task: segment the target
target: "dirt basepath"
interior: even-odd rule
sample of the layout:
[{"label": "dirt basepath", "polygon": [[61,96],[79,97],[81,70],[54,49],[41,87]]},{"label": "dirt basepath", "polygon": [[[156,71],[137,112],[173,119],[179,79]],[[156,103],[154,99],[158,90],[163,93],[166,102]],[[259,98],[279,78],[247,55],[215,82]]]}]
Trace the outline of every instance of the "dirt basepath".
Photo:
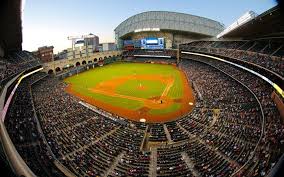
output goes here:
[{"label": "dirt basepath", "polygon": [[[179,99],[172,99],[166,96],[174,83],[174,78],[166,76],[158,75],[132,75],[119,78],[115,78],[107,81],[102,82],[95,87],[90,89],[90,91],[113,97],[116,97],[140,101],[144,103],[144,107],[137,110],[132,110],[120,107],[114,106],[110,104],[92,98],[81,94],[73,90],[72,86],[70,83],[66,89],[67,92],[80,98],[86,102],[94,105],[100,108],[119,116],[127,118],[131,120],[138,121],[142,118],[146,119],[146,121],[150,123],[165,122],[173,121],[191,111],[194,105],[189,105],[189,102],[195,103],[192,88],[190,87],[186,77],[184,73],[180,69],[180,75],[183,82],[183,89],[184,93],[183,97]],[[162,97],[157,97],[148,99],[118,94],[114,92],[118,86],[124,83],[129,80],[135,80],[137,79],[141,79],[158,81],[166,84],[166,86],[161,96]],[[148,113],[150,108],[159,109],[166,108],[170,106],[175,102],[181,104],[181,108],[177,111],[166,114],[154,115]],[[161,104],[160,100],[163,100],[163,104]]]}]

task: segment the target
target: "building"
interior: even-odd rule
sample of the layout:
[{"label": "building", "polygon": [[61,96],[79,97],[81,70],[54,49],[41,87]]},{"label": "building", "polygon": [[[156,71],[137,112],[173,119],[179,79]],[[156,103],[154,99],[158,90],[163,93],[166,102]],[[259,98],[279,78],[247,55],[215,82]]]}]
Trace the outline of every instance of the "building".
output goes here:
[{"label": "building", "polygon": [[33,52],[33,53],[36,57],[40,58],[41,61],[45,63],[46,62],[50,62],[54,60],[53,52],[53,48],[55,47],[52,46],[42,46],[44,47],[39,47],[38,50]]},{"label": "building", "polygon": [[76,49],[76,47],[80,47],[85,46],[85,40],[77,40],[74,46]]},{"label": "building", "polygon": [[[94,50],[92,45],[88,45],[88,46],[83,45],[82,41],[78,41],[80,42],[76,42],[75,45],[74,49],[70,48],[64,50],[58,53],[54,58],[54,60],[69,59],[84,57],[90,56],[94,54],[96,51]],[[98,52],[100,49],[100,45],[99,45],[95,47]]]},{"label": "building", "polygon": [[101,44],[102,48],[102,51],[109,51],[116,50],[116,44],[114,43],[103,43]]},{"label": "building", "polygon": [[182,13],[162,11],[151,11],[147,12],[144,12],[133,16],[127,19],[120,24],[115,28],[115,40],[118,49],[122,49],[124,40],[140,40],[144,38],[165,38],[165,48],[176,48],[178,44],[190,42],[195,40],[216,38],[214,37],[224,30],[224,26],[220,23],[216,21],[206,18]]},{"label": "building", "polygon": [[69,59],[76,58],[85,57],[93,55],[95,51],[96,52],[99,51],[99,37],[91,33],[87,35],[73,36],[69,36],[68,39],[71,40],[72,40],[72,48],[68,48],[67,51],[63,56]]},{"label": "building", "polygon": [[67,54],[68,52],[66,48],[65,50],[64,50],[60,52],[56,55],[54,55],[54,60],[58,60],[65,59],[67,58]]},{"label": "building", "polygon": [[[85,38],[84,37],[85,45],[86,47],[87,45],[89,49],[89,46],[92,46],[94,51],[97,51],[98,50],[99,42],[99,37],[95,35],[93,36],[95,37],[89,38],[91,37]],[[91,32],[89,35],[93,35]]]},{"label": "building", "polygon": [[98,51],[98,49],[97,49],[99,45],[99,37],[91,33],[87,35],[73,36],[68,36],[68,40],[72,40],[72,49],[74,49],[76,47],[86,46],[88,48],[89,48],[88,46],[92,46],[93,50],[94,51]]},{"label": "building", "polygon": [[68,48],[67,51],[67,59],[73,59],[74,57],[74,52],[72,48]]}]

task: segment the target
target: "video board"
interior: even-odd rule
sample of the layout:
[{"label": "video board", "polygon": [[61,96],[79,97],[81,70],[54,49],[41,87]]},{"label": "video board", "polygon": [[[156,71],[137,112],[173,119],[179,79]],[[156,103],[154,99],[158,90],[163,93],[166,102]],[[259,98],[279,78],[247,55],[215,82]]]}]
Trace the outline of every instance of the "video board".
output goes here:
[{"label": "video board", "polygon": [[164,49],[164,38],[143,38],[145,39],[141,39],[141,49]]}]

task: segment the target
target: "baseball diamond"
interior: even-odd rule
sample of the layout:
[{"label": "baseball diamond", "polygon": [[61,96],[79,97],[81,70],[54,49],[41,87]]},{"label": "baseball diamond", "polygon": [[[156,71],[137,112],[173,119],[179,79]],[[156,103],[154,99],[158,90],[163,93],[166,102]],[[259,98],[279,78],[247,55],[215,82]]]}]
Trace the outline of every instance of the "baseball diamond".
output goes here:
[{"label": "baseball diamond", "polygon": [[194,98],[192,90],[183,72],[173,65],[169,65],[142,63],[121,63],[111,64],[107,66],[96,68],[65,79],[65,81],[68,85],[66,91],[93,105],[112,113],[138,122],[140,119],[144,119],[148,122],[152,123],[157,122],[168,122],[174,120],[191,111],[194,106]]}]

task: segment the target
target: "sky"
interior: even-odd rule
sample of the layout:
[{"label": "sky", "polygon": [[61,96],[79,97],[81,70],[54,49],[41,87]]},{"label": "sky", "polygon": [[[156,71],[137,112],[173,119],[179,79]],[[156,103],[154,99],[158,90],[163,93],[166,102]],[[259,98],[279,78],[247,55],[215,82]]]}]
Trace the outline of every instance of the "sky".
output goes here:
[{"label": "sky", "polygon": [[275,6],[276,0],[23,0],[23,12],[22,16],[23,38],[23,50],[33,51],[42,46],[48,45],[53,45],[55,53],[64,49],[71,47],[71,42],[67,38],[68,36],[81,35],[92,33],[100,37],[100,42],[114,42],[114,30],[121,22],[138,13],[149,11],[169,11],[186,13],[200,16],[212,19],[220,22],[227,27],[246,12],[251,10],[259,14]]}]

